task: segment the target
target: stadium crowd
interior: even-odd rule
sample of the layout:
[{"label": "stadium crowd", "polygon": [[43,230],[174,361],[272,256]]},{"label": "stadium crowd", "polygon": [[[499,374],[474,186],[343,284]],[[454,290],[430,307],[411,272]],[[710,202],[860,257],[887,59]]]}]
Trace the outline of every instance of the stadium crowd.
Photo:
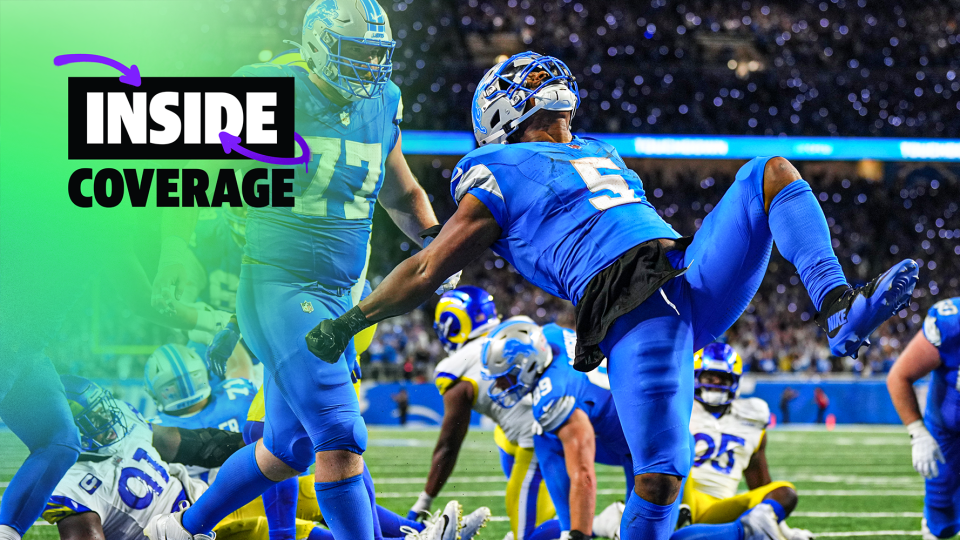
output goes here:
[{"label": "stadium crowd", "polygon": [[569,64],[580,81],[581,107],[575,129],[589,132],[958,137],[960,127],[946,120],[960,108],[957,44],[958,2],[948,1],[909,6],[909,16],[900,2],[881,0],[838,0],[710,2],[696,0],[613,1],[590,7],[574,0],[535,2],[528,0],[470,0],[466,2],[409,0],[394,3],[394,33],[402,44],[395,59],[395,77],[408,104],[404,117],[407,129],[470,129],[468,112],[476,82],[497,55],[529,49],[560,57]]},{"label": "stadium crowd", "polygon": [[[720,3],[701,0],[607,1],[602,8],[575,0],[536,2],[529,0],[400,0],[387,4],[397,48],[393,77],[405,97],[403,129],[470,130],[469,114],[475,83],[499,55],[530,49],[562,57],[578,75],[582,103],[574,122],[575,131],[587,132],[932,137],[960,137],[960,124],[946,121],[960,109],[960,58],[956,54],[960,0],[908,5],[892,0],[747,0]],[[823,169],[808,179],[821,198],[844,269],[865,280],[897,260],[913,256],[924,263],[913,305],[881,329],[881,341],[860,360],[829,358],[822,333],[809,321],[814,311],[792,268],[775,254],[761,291],[729,336],[755,371],[884,372],[914,332],[934,298],[960,295],[960,186],[954,169],[928,167],[888,169],[880,183]],[[731,171],[668,173],[634,162],[652,201],[681,234],[692,234],[732,180]],[[367,356],[373,376],[412,377],[425,374],[443,353],[432,332],[432,303],[410,315],[383,323]],[[529,285],[502,260],[489,253],[465,271],[463,283],[479,285],[493,293],[503,315],[526,314],[541,322],[554,320],[572,327],[572,307]],[[230,70],[257,55],[248,49],[269,45],[278,53],[281,41],[296,36],[309,0],[270,0],[243,8],[215,10],[212,17],[233,17],[232,24],[250,29],[235,57],[223,61]],[[131,350],[97,363],[110,347],[92,348],[90,343],[159,343],[182,338],[145,323],[144,328],[106,328],[97,337],[82,329],[72,334],[85,336],[79,345],[61,341],[58,362],[103,367],[103,376],[139,372],[145,358]],[[414,248],[385,218],[377,221],[371,276],[375,283]],[[414,167],[443,220],[454,212],[446,190],[452,165],[434,159],[432,167]]]},{"label": "stadium crowd", "polygon": [[[877,182],[814,172],[807,176],[824,207],[836,249],[847,275],[866,280],[903,258],[914,258],[923,266],[912,304],[880,329],[880,339],[859,359],[830,357],[825,335],[812,321],[815,311],[792,266],[775,252],[768,273],[757,296],[727,336],[746,361],[749,370],[760,372],[852,372],[867,375],[888,370],[901,350],[921,326],[924,315],[935,299],[960,296],[960,179],[952,169],[920,165],[893,169],[890,180]],[[382,323],[366,360],[376,364],[371,375],[409,378],[426,373],[444,355],[432,331],[434,301],[409,315]],[[492,293],[503,316],[527,315],[539,322],[553,322],[573,327],[573,307],[529,284],[503,260],[490,252],[465,270],[461,283],[480,286]],[[733,180],[732,174],[712,174],[699,180],[692,173],[666,179],[656,166],[645,172],[641,163],[637,167],[652,202],[680,234],[693,234]],[[377,223],[375,240],[382,248],[370,271],[374,284],[411,249],[410,244],[384,224]]]}]

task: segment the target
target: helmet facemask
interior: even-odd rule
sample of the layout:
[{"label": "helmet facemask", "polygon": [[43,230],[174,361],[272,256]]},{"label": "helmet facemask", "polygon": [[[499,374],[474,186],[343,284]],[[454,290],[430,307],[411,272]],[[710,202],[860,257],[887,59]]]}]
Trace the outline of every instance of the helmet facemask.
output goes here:
[{"label": "helmet facemask", "polygon": [[86,403],[70,400],[69,404],[76,424],[81,435],[81,446],[84,451],[95,451],[112,445],[124,438],[129,431],[125,418],[116,401],[111,393],[96,386],[91,385],[90,389],[83,393]]},{"label": "helmet facemask", "polygon": [[374,2],[352,4],[348,1],[321,0],[314,3],[305,14],[301,44],[296,44],[311,71],[335,89],[346,100],[353,101],[378,97],[390,79],[392,71],[392,56],[396,43],[393,39],[386,13]]},{"label": "helmet facemask", "polygon": [[580,101],[578,88],[574,77],[567,66],[557,59],[529,52],[516,55],[492,68],[484,77],[474,96],[473,113],[474,132],[480,146],[505,142],[519,127],[521,123],[540,110],[559,111],[570,111],[572,121]]},{"label": "helmet facemask", "polygon": [[508,321],[495,329],[484,344],[481,354],[484,368],[482,372],[483,379],[495,381],[488,389],[488,395],[493,401],[506,408],[516,405],[520,400],[534,389],[540,377],[553,360],[553,353],[540,327],[534,323],[523,321]]}]

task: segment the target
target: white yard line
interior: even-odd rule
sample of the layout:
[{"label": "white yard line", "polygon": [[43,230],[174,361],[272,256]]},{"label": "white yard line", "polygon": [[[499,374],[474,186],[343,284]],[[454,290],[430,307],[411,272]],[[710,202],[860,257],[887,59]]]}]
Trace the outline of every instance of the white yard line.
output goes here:
[{"label": "white yard line", "polygon": [[832,518],[923,518],[922,512],[793,512],[790,517]]},{"label": "white yard line", "polygon": [[836,532],[819,532],[815,533],[816,538],[831,537],[861,537],[884,536],[911,536],[920,537],[922,533],[915,531],[889,530],[891,531],[858,531]]}]

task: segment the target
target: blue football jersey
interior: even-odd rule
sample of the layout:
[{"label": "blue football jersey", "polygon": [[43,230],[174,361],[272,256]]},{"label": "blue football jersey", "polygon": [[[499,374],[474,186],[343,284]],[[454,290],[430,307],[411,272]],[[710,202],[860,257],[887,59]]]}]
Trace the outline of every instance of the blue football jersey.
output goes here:
[{"label": "blue football jersey", "polygon": [[293,208],[266,207],[248,209],[245,255],[262,263],[280,267],[311,281],[338,288],[348,288],[358,281],[364,266],[375,204],[383,179],[383,167],[387,156],[398,141],[402,107],[399,88],[390,81],[378,98],[357,100],[344,107],[337,106],[322,94],[298,60],[288,63],[267,63],[244,66],[233,76],[256,77],[293,77],[295,81],[295,129],[309,146],[312,156],[307,173],[302,165],[292,167],[295,172],[292,193],[296,201]]},{"label": "blue football jersey", "polygon": [[960,297],[940,301],[930,308],[923,326],[924,335],[940,352],[941,365],[934,370],[928,392],[925,419],[932,422],[938,427],[960,432],[960,387],[958,387],[958,371],[960,371]]},{"label": "blue football jersey", "polygon": [[207,283],[199,299],[216,309],[232,313],[236,312],[236,297],[243,253],[243,247],[234,239],[232,230],[222,209],[201,209],[191,244],[193,251],[206,273]]},{"label": "blue football jersey", "polygon": [[[597,461],[620,465],[619,456],[630,454],[625,439],[611,392],[605,366],[586,374],[573,369],[573,362],[576,334],[555,324],[544,325],[543,330],[554,356],[553,360],[542,376],[532,394],[534,418],[545,434],[553,434],[566,422],[576,409],[582,409],[591,421],[597,437]],[[603,459],[608,455],[614,458]]]},{"label": "blue football jersey", "polygon": [[245,423],[248,411],[258,389],[247,379],[236,378],[227,380],[213,388],[209,401],[206,407],[195,414],[188,416],[176,416],[159,412],[152,423],[164,426],[188,429],[215,428],[235,432],[241,432]]},{"label": "blue football jersey", "polygon": [[556,296],[577,303],[590,279],[635,245],[657,238],[676,238],[680,236],[658,214],[646,198],[640,178],[628,168],[611,145],[591,138],[574,137],[571,143],[522,143],[503,145],[488,145],[471,152],[460,161],[452,177],[451,191],[458,204],[467,193],[477,197],[490,211],[503,231],[492,249],[506,259],[529,281]]}]

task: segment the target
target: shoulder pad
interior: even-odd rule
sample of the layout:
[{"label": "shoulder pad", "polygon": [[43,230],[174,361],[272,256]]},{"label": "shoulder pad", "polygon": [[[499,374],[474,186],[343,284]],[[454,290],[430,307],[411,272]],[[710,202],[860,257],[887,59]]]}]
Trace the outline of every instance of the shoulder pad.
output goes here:
[{"label": "shoulder pad", "polygon": [[759,398],[737,398],[733,403],[731,410],[735,415],[743,419],[761,424],[765,426],[769,423],[770,415],[769,405],[763,400]]},{"label": "shoulder pad", "polygon": [[457,381],[473,368],[481,362],[481,351],[480,340],[474,340],[438,363],[435,369],[434,376],[434,382],[442,396],[452,384]]},{"label": "shoulder pad", "polygon": [[564,396],[552,399],[542,406],[534,408],[537,416],[536,420],[545,432],[552,432],[558,429],[563,425],[573,412],[576,407],[576,399],[572,396]]}]

